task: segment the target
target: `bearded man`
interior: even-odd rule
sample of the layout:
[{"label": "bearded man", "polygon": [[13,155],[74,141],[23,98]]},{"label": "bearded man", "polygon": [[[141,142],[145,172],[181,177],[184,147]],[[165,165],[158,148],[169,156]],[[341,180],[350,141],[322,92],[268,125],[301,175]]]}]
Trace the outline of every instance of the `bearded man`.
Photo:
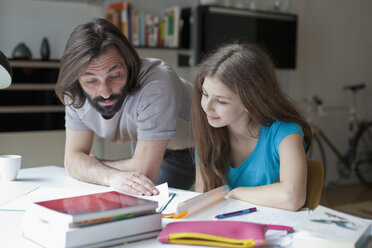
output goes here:
[{"label": "bearded man", "polygon": [[[66,108],[66,136],[64,165],[69,175],[81,181],[114,187],[127,192],[140,195],[148,195],[159,194],[154,185],[166,182],[171,187],[187,189],[194,183],[195,169],[192,157],[193,142],[189,123],[190,116],[192,84],[181,78],[163,60],[147,58],[140,58],[136,51],[117,27],[105,19],[95,19],[76,27],[71,34],[60,62],[60,70],[55,92]],[[90,155],[94,134],[113,142],[131,142],[132,158],[109,161]]]}]

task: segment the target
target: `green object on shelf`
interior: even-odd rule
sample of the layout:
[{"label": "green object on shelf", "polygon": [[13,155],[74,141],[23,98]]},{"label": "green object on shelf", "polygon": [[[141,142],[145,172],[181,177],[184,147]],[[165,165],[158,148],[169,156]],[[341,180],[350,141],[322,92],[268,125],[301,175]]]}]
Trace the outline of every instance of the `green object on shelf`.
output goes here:
[{"label": "green object on shelf", "polygon": [[12,58],[15,59],[30,59],[32,58],[32,54],[29,48],[22,42],[23,43],[19,43],[14,49],[12,53]]}]

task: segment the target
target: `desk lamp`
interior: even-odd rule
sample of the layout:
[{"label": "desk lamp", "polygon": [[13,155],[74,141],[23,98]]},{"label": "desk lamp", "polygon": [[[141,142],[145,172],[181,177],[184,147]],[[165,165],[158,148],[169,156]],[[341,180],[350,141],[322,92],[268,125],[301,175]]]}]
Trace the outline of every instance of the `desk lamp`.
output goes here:
[{"label": "desk lamp", "polygon": [[11,83],[12,79],[12,71],[9,62],[4,54],[0,51],[0,89],[8,87]]}]

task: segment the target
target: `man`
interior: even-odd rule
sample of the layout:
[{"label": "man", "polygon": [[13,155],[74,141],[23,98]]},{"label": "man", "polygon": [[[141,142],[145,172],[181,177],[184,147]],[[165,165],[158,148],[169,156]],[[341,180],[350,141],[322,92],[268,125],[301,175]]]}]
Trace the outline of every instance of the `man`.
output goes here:
[{"label": "man", "polygon": [[[72,177],[83,181],[110,186],[135,194],[146,195],[158,194],[154,184],[168,182],[169,187],[188,188],[193,184],[195,170],[190,149],[193,145],[189,123],[191,100],[191,84],[180,78],[176,74],[166,63],[157,59],[140,59],[137,53],[119,29],[105,19],[94,19],[89,22],[76,27],[69,38],[63,55],[61,59],[59,76],[56,88],[56,93],[59,98],[66,106],[66,133],[65,156],[64,164],[67,171]],[[94,133],[107,140],[123,142],[132,141],[133,154],[132,158],[115,161],[103,161],[90,154]]]}]

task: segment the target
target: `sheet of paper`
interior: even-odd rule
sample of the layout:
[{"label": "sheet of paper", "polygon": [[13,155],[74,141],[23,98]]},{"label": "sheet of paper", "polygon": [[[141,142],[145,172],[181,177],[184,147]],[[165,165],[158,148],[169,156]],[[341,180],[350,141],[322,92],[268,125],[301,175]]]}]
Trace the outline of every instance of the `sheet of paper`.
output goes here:
[{"label": "sheet of paper", "polygon": [[17,184],[17,181],[12,181],[8,183],[4,183],[0,182],[0,208],[5,205],[11,202],[33,190],[36,188],[38,188],[33,185],[23,185]]},{"label": "sheet of paper", "polygon": [[229,220],[238,220],[258,223],[267,224],[281,225],[294,226],[310,214],[310,210],[306,209],[301,209],[296,212],[288,211],[275,208],[266,207],[254,205],[252,203],[251,207],[250,204],[233,199],[225,199],[229,202],[224,208],[220,214],[236,211],[252,207],[256,207],[258,211],[251,213],[247,214],[229,218]]},{"label": "sheet of paper", "polygon": [[273,230],[269,229],[265,234],[266,243],[267,247],[292,247],[293,235],[293,233],[288,233],[287,231],[279,230]]},{"label": "sheet of paper", "polygon": [[367,229],[370,223],[364,219],[328,208],[320,205],[315,209],[310,216],[298,225],[297,224],[296,229],[303,233],[300,235],[309,235],[313,237],[320,237],[326,239],[330,239],[342,241],[342,240],[348,243],[353,243],[357,242]]},{"label": "sheet of paper", "polygon": [[157,185],[156,188],[158,189],[159,193],[158,195],[148,196],[140,196],[136,195],[121,191],[115,188],[109,187],[113,190],[137,197],[154,201],[157,201],[158,203],[158,207],[156,211],[158,211],[168,202],[169,196],[168,184],[166,183],[162,183],[164,184]]}]

